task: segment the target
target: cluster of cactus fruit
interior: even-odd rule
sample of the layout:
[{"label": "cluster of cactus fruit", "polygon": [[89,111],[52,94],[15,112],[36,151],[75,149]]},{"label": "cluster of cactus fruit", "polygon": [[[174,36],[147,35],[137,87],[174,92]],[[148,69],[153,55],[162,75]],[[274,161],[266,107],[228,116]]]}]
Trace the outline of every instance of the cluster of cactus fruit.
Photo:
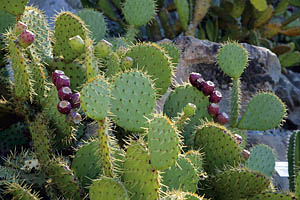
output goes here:
[{"label": "cluster of cactus fruit", "polygon": [[[91,10],[84,10],[77,15],[63,11],[55,18],[54,32],[49,30],[43,14],[37,8],[25,6],[29,2],[16,0],[6,4],[11,4],[11,10],[3,10],[15,16],[35,35],[33,43],[25,47],[15,42],[18,37],[16,29],[10,28],[4,35],[7,59],[13,72],[13,78],[7,91],[10,98],[0,101],[1,113],[14,112],[28,128],[29,138],[32,142],[26,150],[15,152],[4,160],[0,167],[0,199],[53,199],[130,200],[197,200],[214,199],[218,200],[261,199],[292,199],[299,198],[292,194],[279,193],[272,186],[272,174],[274,170],[275,158],[271,149],[264,145],[256,145],[249,153],[245,148],[246,130],[267,130],[279,126],[286,116],[286,107],[277,96],[269,92],[260,92],[250,100],[244,113],[240,117],[240,77],[248,63],[248,53],[242,46],[235,42],[224,43],[217,55],[219,67],[233,80],[232,95],[232,111],[230,119],[215,110],[222,96],[213,83],[194,73],[190,75],[191,83],[171,86],[180,53],[172,43],[161,44],[134,42],[133,29],[128,29],[127,38],[102,38],[104,34],[91,25],[98,14]],[[126,0],[124,4],[125,18],[132,25],[139,26],[150,21],[155,8],[154,0]],[[80,133],[81,127],[88,123],[96,125],[96,131],[85,134]],[[0,134],[19,136],[21,131],[15,126],[4,130]],[[171,90],[160,112],[157,108],[156,101],[169,90]],[[80,113],[84,116],[82,121],[78,120]],[[72,115],[70,120],[64,114]],[[77,118],[71,114],[78,112]],[[81,92],[72,94],[72,90]],[[212,120],[215,116],[217,124]]]}]

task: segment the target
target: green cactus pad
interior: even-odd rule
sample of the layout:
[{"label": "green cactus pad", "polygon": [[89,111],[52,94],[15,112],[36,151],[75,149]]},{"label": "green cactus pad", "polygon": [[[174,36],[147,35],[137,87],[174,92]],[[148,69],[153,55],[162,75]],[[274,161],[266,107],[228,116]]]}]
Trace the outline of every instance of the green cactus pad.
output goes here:
[{"label": "green cactus pad", "polygon": [[72,49],[69,43],[69,38],[79,35],[83,40],[85,40],[88,32],[85,26],[83,21],[81,19],[70,12],[64,12],[66,11],[62,12],[57,16],[56,15],[55,24],[55,28],[54,33],[55,41],[54,50],[55,54],[59,55],[63,55],[64,58],[66,62],[71,62],[81,54],[73,50]]},{"label": "green cactus pad", "polygon": [[274,192],[264,192],[260,194],[259,194],[252,198],[249,198],[249,200],[297,200],[297,196],[296,198],[293,194],[284,193]]},{"label": "green cactus pad", "polygon": [[176,68],[180,58],[180,53],[178,48],[172,43],[160,43],[159,46],[163,48],[169,56],[171,59],[172,64],[173,62],[173,67],[175,67]]},{"label": "green cactus pad", "polygon": [[70,79],[71,86],[70,87],[73,91],[75,90],[79,90],[81,87],[86,81],[86,77],[87,73],[86,72],[86,68],[82,65],[76,62],[74,62],[67,64],[61,61],[57,62],[56,61],[55,65],[57,68],[58,69],[64,71],[65,75],[69,77]]},{"label": "green cactus pad", "polygon": [[238,124],[238,128],[242,129],[253,130],[261,130],[261,131],[270,129],[275,128],[283,122],[283,118],[286,117],[286,107],[284,103],[274,94],[265,92],[266,93],[260,93],[253,97],[250,101],[246,109],[246,110]]},{"label": "green cactus pad", "polygon": [[5,32],[16,23],[16,17],[11,14],[5,12],[1,10],[0,11],[0,17],[1,21],[0,28],[0,33],[3,34]]},{"label": "green cactus pad", "polygon": [[188,26],[189,20],[189,4],[187,0],[175,0],[175,2],[178,14],[179,20],[183,29],[184,30],[186,31]]},{"label": "green cactus pad", "polygon": [[262,145],[257,145],[250,151],[251,155],[249,159],[247,160],[246,164],[247,168],[248,168],[254,171],[257,171],[267,176],[267,177],[271,177],[274,171],[275,165],[275,156],[271,148],[265,145],[261,144]]},{"label": "green cactus pad", "polygon": [[265,0],[250,0],[251,4],[259,11],[265,11],[263,10],[267,9],[267,1]]},{"label": "green cactus pad", "polygon": [[225,200],[242,199],[247,199],[252,197],[262,192],[268,188],[270,181],[266,176],[257,172],[254,172],[244,169],[235,168],[237,169],[232,169],[226,170],[215,175],[215,180],[214,185],[215,191],[219,199]]},{"label": "green cactus pad", "polygon": [[131,200],[139,200],[143,199],[148,200],[157,200],[159,197],[159,183],[160,183],[158,171],[155,170],[150,163],[150,157],[144,143],[141,141],[131,141],[127,147],[124,163],[124,171],[123,176],[124,184],[126,188],[131,195]]},{"label": "green cactus pad", "polygon": [[193,133],[194,131],[194,127],[201,124],[201,119],[205,119],[212,120],[212,119],[207,110],[209,103],[208,97],[205,96],[202,92],[198,90],[194,87],[189,84],[176,87],[170,94],[166,100],[164,106],[163,111],[169,118],[173,118],[177,116],[184,108],[189,102],[197,106],[196,112],[194,116],[190,118],[190,122],[185,126],[182,132],[184,139],[184,144],[190,149],[194,142],[194,137]]},{"label": "green cactus pad", "polygon": [[59,159],[55,159],[57,160],[51,160],[48,165],[46,169],[46,171],[47,175],[51,178],[54,184],[57,188],[63,195],[63,196],[68,199],[79,200],[83,199],[80,196],[80,189],[76,181],[76,179],[73,173],[69,168],[66,163],[65,163]]},{"label": "green cactus pad", "polygon": [[296,192],[295,193],[298,198],[300,197],[300,173],[298,170],[296,181]]},{"label": "green cactus pad", "polygon": [[142,72],[136,71],[128,71],[130,72],[121,73],[117,75],[113,78],[112,95],[111,103],[112,105],[111,111],[114,115],[112,117],[117,124],[121,127],[127,130],[132,131],[143,131],[146,126],[147,122],[146,118],[150,118],[150,114],[154,111],[156,96],[152,81],[150,79],[147,75]]},{"label": "green cactus pad", "polygon": [[89,195],[91,200],[99,200],[103,199],[110,200],[129,200],[129,198],[126,190],[122,183],[111,178],[103,177],[94,181],[89,190]]},{"label": "green cactus pad", "polygon": [[104,60],[104,66],[106,67],[105,71],[105,75],[108,77],[111,77],[115,75],[119,72],[121,71],[120,62],[120,58],[117,53],[114,52],[109,55],[109,58]]},{"label": "green cactus pad", "polygon": [[123,6],[123,11],[125,19],[130,25],[135,25],[133,26],[139,27],[143,25],[146,25],[153,17],[154,19],[155,11],[155,1],[153,0],[126,0]]},{"label": "green cactus pad", "polygon": [[87,38],[85,42],[85,46],[86,50],[85,55],[85,63],[87,80],[90,80],[96,77],[97,77],[98,73],[98,64],[97,60],[94,55],[94,50],[93,41],[89,38]]},{"label": "green cactus pad", "polygon": [[149,121],[149,126],[147,130],[148,144],[150,155],[150,160],[153,167],[157,170],[163,171],[167,169],[174,164],[180,152],[181,147],[180,144],[180,139],[179,134],[174,124],[166,117],[161,114],[159,115],[154,115],[153,119]]},{"label": "green cactus pad", "polygon": [[80,100],[82,109],[87,115],[89,117],[96,120],[102,120],[106,117],[109,110],[110,92],[110,86],[108,82],[101,76],[99,76],[95,78],[88,81],[83,87],[80,93],[81,95]]},{"label": "green cactus pad", "polygon": [[17,16],[23,14],[25,7],[28,4],[29,0],[2,0],[0,6],[0,10],[4,11],[6,12]]},{"label": "green cactus pad", "polygon": [[155,86],[158,90],[158,93],[162,95],[166,92],[168,88],[171,84],[172,72],[172,64],[170,58],[158,45],[151,43],[139,43],[129,48],[125,56],[130,56],[133,60],[133,68],[137,68],[147,72],[151,77],[154,80]]},{"label": "green cactus pad", "polygon": [[203,171],[203,157],[204,157],[199,151],[193,150],[191,150],[185,153],[185,157],[191,161],[191,162],[198,171],[199,172]]},{"label": "green cactus pad", "polygon": [[23,183],[20,184],[15,182],[11,182],[13,183],[7,183],[7,187],[5,193],[13,195],[12,196],[12,200],[40,200],[38,193],[34,192],[32,192],[31,188],[27,186]]},{"label": "green cactus pad", "polygon": [[101,174],[100,157],[97,153],[99,142],[96,140],[93,141],[89,142],[80,147],[78,151],[76,153],[74,158],[72,162],[72,168],[74,171],[74,173],[78,178],[80,182],[82,187],[84,188],[92,184],[92,179],[95,179]]},{"label": "green cactus pad", "polygon": [[289,185],[290,191],[295,192],[296,190],[296,181],[297,171],[298,171],[296,166],[299,166],[300,156],[299,152],[300,140],[300,133],[299,131],[295,131],[290,135],[289,139],[287,155],[288,161],[289,182]]},{"label": "green cactus pad", "polygon": [[78,13],[77,15],[85,22],[86,26],[91,32],[92,38],[95,39],[95,42],[99,42],[100,40],[104,39],[106,32],[107,29],[105,21],[104,16],[100,13],[91,9],[81,9]]},{"label": "green cactus pad", "polygon": [[32,76],[33,80],[36,80],[33,83],[33,88],[34,90],[37,95],[35,97],[34,95],[34,100],[40,104],[43,100],[45,98],[46,86],[46,76],[44,72],[44,67],[39,62],[35,62],[30,66],[32,70]]},{"label": "green cactus pad", "polygon": [[210,174],[215,172],[216,169],[222,169],[226,166],[237,166],[240,162],[240,156],[241,150],[239,146],[236,142],[231,132],[224,127],[218,124],[211,122],[207,122],[201,126],[196,129],[195,142],[195,148],[200,150],[205,154],[204,161],[204,168],[206,172]]},{"label": "green cactus pad", "polygon": [[217,57],[217,61],[219,66],[223,71],[224,73],[232,78],[239,78],[243,72],[247,65],[248,59],[248,52],[239,44],[235,42],[234,43],[230,42],[229,43],[225,43],[219,50]]},{"label": "green cactus pad", "polygon": [[164,171],[162,175],[162,184],[166,186],[165,188],[163,185],[162,189],[165,191],[168,190],[170,191],[175,190],[179,190],[195,193],[197,189],[198,177],[197,171],[193,164],[191,163],[189,159],[185,158],[183,155],[179,155],[179,156],[176,162],[170,168]]},{"label": "green cactus pad", "polygon": [[177,191],[173,191],[168,193],[167,194],[164,198],[160,199],[163,200],[206,200],[205,198],[201,197],[196,194],[187,192]]}]

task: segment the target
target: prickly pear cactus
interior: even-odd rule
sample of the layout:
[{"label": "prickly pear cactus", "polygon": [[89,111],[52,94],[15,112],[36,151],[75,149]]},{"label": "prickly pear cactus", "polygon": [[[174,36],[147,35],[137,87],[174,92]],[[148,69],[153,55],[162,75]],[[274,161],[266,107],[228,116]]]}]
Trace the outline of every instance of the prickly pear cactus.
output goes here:
[{"label": "prickly pear cactus", "polygon": [[191,162],[197,170],[199,172],[203,171],[203,159],[204,155],[202,155],[199,151],[193,150],[191,150],[185,153],[185,157],[191,161]]},{"label": "prickly pear cactus", "polygon": [[168,193],[167,194],[164,198],[160,199],[163,200],[206,200],[205,198],[201,197],[196,194],[187,192],[177,191],[173,191]]},{"label": "prickly pear cactus", "polygon": [[184,30],[187,30],[188,25],[189,21],[189,4],[187,0],[175,0],[175,2],[177,10],[180,23]]},{"label": "prickly pear cactus", "polygon": [[290,135],[289,140],[288,150],[287,154],[288,162],[289,180],[289,185],[290,191],[295,192],[296,190],[296,182],[298,171],[297,166],[299,166],[300,157],[299,152],[300,139],[299,134],[300,136],[299,131],[295,131]]},{"label": "prickly pear cactus", "polygon": [[16,22],[16,20],[15,16],[0,9],[0,17],[1,21],[0,28],[0,33],[2,34],[8,29],[13,26]]},{"label": "prickly pear cactus", "polygon": [[11,183],[7,183],[7,188],[5,192],[5,193],[13,195],[12,196],[12,200],[40,200],[38,193],[32,191],[30,187],[25,185],[24,183],[19,183],[13,182]]},{"label": "prickly pear cactus", "polygon": [[97,60],[94,55],[94,50],[93,41],[89,38],[87,38],[85,42],[85,49],[86,47],[85,56],[85,63],[86,73],[87,79],[88,81],[97,77],[98,73],[98,64]]},{"label": "prickly pear cactus", "polygon": [[287,193],[271,192],[264,192],[260,194],[259,194],[252,198],[249,198],[249,200],[296,200],[297,198],[292,194]]},{"label": "prickly pear cactus", "polygon": [[0,11],[1,10],[6,12],[17,16],[22,14],[24,11],[26,5],[28,4],[29,0],[3,0],[5,1],[1,1],[0,7]]}]

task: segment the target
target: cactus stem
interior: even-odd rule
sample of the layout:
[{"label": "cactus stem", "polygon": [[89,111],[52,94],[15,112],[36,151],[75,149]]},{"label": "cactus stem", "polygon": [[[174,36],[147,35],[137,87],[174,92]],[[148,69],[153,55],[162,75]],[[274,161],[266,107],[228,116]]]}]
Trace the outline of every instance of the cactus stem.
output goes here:
[{"label": "cactus stem", "polygon": [[232,110],[230,122],[230,126],[233,128],[235,128],[236,127],[238,123],[239,109],[240,98],[241,94],[240,85],[240,79],[238,78],[233,78],[232,97]]}]

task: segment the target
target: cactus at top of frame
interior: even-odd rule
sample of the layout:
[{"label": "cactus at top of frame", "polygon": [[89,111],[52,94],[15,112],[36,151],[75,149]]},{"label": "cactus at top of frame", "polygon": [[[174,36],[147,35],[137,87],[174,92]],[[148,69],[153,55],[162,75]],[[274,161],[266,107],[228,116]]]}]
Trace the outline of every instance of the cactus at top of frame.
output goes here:
[{"label": "cactus at top of frame", "polygon": [[112,178],[104,177],[102,177],[99,179],[94,180],[89,190],[89,195],[91,200],[98,200],[102,199],[113,200],[129,200],[129,198],[126,190],[123,184],[120,182]]},{"label": "cactus at top of frame", "polygon": [[29,0],[2,0],[0,6],[0,10],[4,11],[17,16],[23,14],[25,7],[28,4]]},{"label": "cactus at top of frame", "polygon": [[57,56],[62,55],[64,58],[65,62],[71,62],[79,56],[80,56],[80,53],[73,50],[72,49],[69,43],[69,38],[79,35],[84,41],[88,35],[88,31],[84,23],[79,17],[75,15],[70,12],[63,11],[56,16],[55,20],[54,37],[55,37],[54,52]]},{"label": "cactus at top of frame", "polygon": [[130,47],[125,54],[133,59],[133,64],[132,68],[137,68],[141,70],[146,71],[151,77],[154,81],[155,85],[155,88],[157,88],[159,94],[162,95],[166,92],[168,88],[171,84],[171,80],[173,72],[172,69],[172,64],[169,56],[165,52],[164,50],[157,45],[153,43],[138,43]]},{"label": "cactus at top of frame", "polygon": [[243,72],[247,65],[248,59],[248,52],[241,45],[236,42],[229,42],[224,44],[223,44],[221,48],[219,49],[217,57],[217,61],[219,66],[225,74],[231,77],[232,78],[239,78]]},{"label": "cactus at top of frame", "polygon": [[180,22],[183,29],[184,30],[186,31],[188,27],[189,19],[189,13],[190,11],[189,4],[188,0],[175,0],[175,4],[176,6],[179,19]]},{"label": "cactus at top of frame", "polygon": [[174,123],[171,122],[167,116],[160,115],[156,115],[149,121],[149,125],[147,131],[147,137],[148,147],[150,154],[150,160],[153,167],[157,170],[163,171],[167,169],[174,164],[179,154],[181,149],[180,138],[179,134]]},{"label": "cactus at top of frame", "polygon": [[237,127],[241,129],[256,130],[266,130],[270,129],[275,128],[281,124],[286,116],[286,107],[284,103],[274,94],[267,92],[262,92],[253,97],[248,104],[246,110],[241,119],[238,123]]},{"label": "cactus at top of frame", "polygon": [[111,106],[112,118],[116,124],[125,129],[131,131],[138,132],[142,132],[147,126],[147,120],[153,112],[155,107],[156,95],[152,80],[143,72],[133,70],[118,74],[112,78],[113,80],[111,93],[112,95],[111,102]]},{"label": "cactus at top of frame", "polygon": [[136,26],[134,27],[139,27],[146,24],[153,19],[156,11],[156,7],[155,2],[154,0],[125,0],[124,5],[123,3],[123,8],[122,10],[126,21],[131,25]]}]

